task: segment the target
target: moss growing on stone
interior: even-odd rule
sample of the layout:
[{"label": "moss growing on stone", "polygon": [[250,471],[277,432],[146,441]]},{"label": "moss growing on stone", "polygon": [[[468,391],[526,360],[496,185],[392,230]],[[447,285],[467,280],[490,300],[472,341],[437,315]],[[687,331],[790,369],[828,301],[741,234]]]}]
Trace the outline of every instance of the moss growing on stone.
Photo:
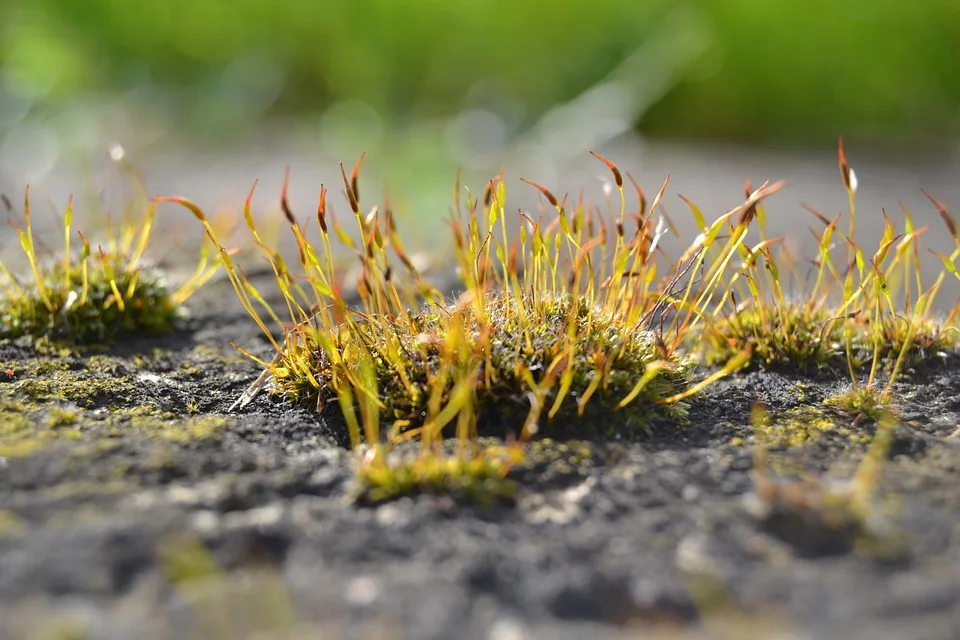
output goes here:
[{"label": "moss growing on stone", "polygon": [[505,475],[509,468],[510,452],[502,448],[493,447],[460,454],[448,452],[426,454],[413,451],[393,451],[385,457],[373,457],[359,465],[353,497],[360,504],[377,504],[408,495],[425,494],[450,495],[464,502],[484,507],[512,504],[517,498],[518,483]]},{"label": "moss growing on stone", "polygon": [[46,264],[38,253],[31,222],[29,192],[24,200],[23,227],[15,226],[33,280],[23,284],[6,265],[0,263],[0,338],[17,338],[25,336],[80,345],[110,343],[122,334],[161,333],[171,331],[183,313],[182,305],[214,272],[217,266],[209,267],[206,243],[197,270],[192,277],[176,290],[170,287],[161,271],[144,264],[143,255],[149,244],[156,206],[151,204],[140,217],[126,219],[116,234],[111,227],[108,248],[93,247],[84,235],[78,231],[80,252],[73,251],[72,224],[73,208],[71,199],[63,218],[63,253],[59,259]]},{"label": "moss growing on stone", "polygon": [[750,350],[752,365],[770,369],[815,372],[821,369],[843,371],[851,365],[858,371],[870,365],[875,355],[885,369],[893,368],[902,351],[904,355],[902,366],[914,366],[938,357],[942,353],[956,352],[958,344],[958,331],[928,319],[915,318],[911,336],[907,331],[907,321],[901,317],[886,317],[879,325],[866,322],[864,318],[848,318],[838,310],[787,302],[781,305],[763,304],[749,307],[716,321],[702,336],[702,349],[705,363],[711,366],[726,362],[734,355],[745,350]]},{"label": "moss growing on stone", "polygon": [[[552,410],[550,424],[556,423],[575,433],[604,424],[596,435],[608,435],[603,417],[616,414],[620,431],[648,429],[654,421],[675,421],[684,417],[683,403],[663,404],[659,402],[684,391],[689,386],[692,361],[679,355],[665,358],[654,333],[640,326],[628,326],[619,317],[570,298],[535,300],[531,295],[515,298],[500,294],[487,294],[479,310],[471,304],[454,311],[436,306],[391,323],[376,318],[358,319],[337,331],[334,345],[336,366],[318,342],[289,348],[274,369],[277,386],[289,400],[322,408],[338,401],[334,381],[346,375],[345,368],[370,355],[383,416],[403,430],[421,423],[432,402],[449,403],[457,379],[449,373],[453,357],[458,375],[471,379],[470,394],[482,428],[493,431],[521,426],[531,407],[527,384],[535,377],[541,380],[564,377],[570,382],[562,399],[555,384],[544,384],[542,397],[534,401]],[[578,345],[561,361],[563,338],[570,332]],[[637,388],[628,405],[621,404]],[[646,384],[637,387],[648,371]]]}]

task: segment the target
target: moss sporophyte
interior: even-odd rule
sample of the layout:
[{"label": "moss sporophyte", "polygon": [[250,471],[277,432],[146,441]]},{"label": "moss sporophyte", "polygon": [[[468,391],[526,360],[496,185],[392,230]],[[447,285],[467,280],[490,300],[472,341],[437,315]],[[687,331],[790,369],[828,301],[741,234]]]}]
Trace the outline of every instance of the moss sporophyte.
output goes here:
[{"label": "moss sporophyte", "polygon": [[107,247],[92,248],[86,236],[78,229],[79,251],[73,251],[73,200],[69,201],[63,217],[63,255],[58,259],[49,260],[38,252],[31,220],[29,188],[24,197],[22,226],[11,220],[10,224],[17,234],[31,272],[31,280],[22,282],[0,261],[0,338],[15,338],[23,336],[64,341],[79,345],[108,343],[124,333],[158,333],[170,331],[181,316],[183,303],[207,281],[219,267],[218,261],[211,261],[209,243],[205,243],[195,273],[176,290],[170,288],[161,270],[144,265],[144,255],[149,243],[156,210],[156,204],[148,204],[139,217],[127,217],[116,232],[109,224]]}]

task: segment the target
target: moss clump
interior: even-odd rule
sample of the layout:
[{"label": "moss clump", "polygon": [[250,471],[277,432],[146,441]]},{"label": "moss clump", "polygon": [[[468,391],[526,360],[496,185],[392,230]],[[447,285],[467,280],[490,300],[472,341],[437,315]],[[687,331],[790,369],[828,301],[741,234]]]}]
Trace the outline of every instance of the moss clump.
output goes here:
[{"label": "moss clump", "polygon": [[516,498],[518,483],[504,476],[509,468],[509,454],[500,455],[494,447],[465,454],[456,454],[440,451],[402,452],[396,451],[384,457],[373,458],[361,464],[356,476],[355,501],[364,504],[377,504],[408,495],[425,494],[450,495],[465,502],[484,507],[512,504]]},{"label": "moss clump", "polygon": [[98,246],[94,250],[82,232],[78,232],[81,243],[79,257],[71,250],[73,209],[71,200],[63,217],[63,253],[61,258],[48,265],[40,263],[31,225],[29,191],[24,200],[24,228],[14,225],[33,278],[29,284],[22,284],[4,264],[0,262],[0,338],[17,338],[28,335],[37,340],[65,341],[74,344],[101,344],[110,342],[125,333],[160,333],[170,331],[182,314],[182,305],[217,269],[208,267],[208,245],[204,245],[197,271],[177,291],[169,288],[161,272],[144,265],[142,259],[149,242],[156,208],[155,204],[149,205],[141,216],[126,216],[117,233],[108,222],[108,251]]},{"label": "moss clump", "polygon": [[[711,275],[706,287],[698,286],[701,272],[720,273],[741,247],[738,242],[719,243],[717,234],[729,222],[745,233],[753,207],[781,187],[768,184],[751,193],[744,205],[722,216],[675,260],[661,250],[665,222],[656,215],[663,190],[651,203],[633,180],[638,208],[628,215],[623,175],[613,163],[596,155],[610,171],[620,195],[620,215],[609,218],[582,203],[567,209],[568,197],[558,198],[543,186],[525,179],[550,205],[538,213],[519,212],[520,236],[512,241],[503,173],[488,182],[483,199],[462,201],[458,184],[451,245],[463,291],[453,303],[429,283],[403,248],[389,204],[362,214],[358,185],[361,157],[349,178],[341,171],[345,193],[359,232],[359,242],[326,210],[326,188],[321,186],[318,208],[319,242],[312,245],[282,191],[281,206],[299,250],[300,266],[295,270],[258,234],[248,198],[244,209],[247,226],[272,267],[290,320],[285,323],[233,262],[201,208],[184,198],[159,198],[189,208],[214,241],[239,300],[270,341],[276,353],[261,375],[235,403],[242,408],[268,382],[293,401],[340,414],[353,448],[368,447],[378,459],[366,468],[385,479],[375,483],[386,496],[421,483],[437,486],[434,476],[475,478],[473,457],[411,471],[404,462],[392,471],[390,449],[416,436],[430,461],[434,444],[455,432],[460,444],[473,445],[481,434],[514,435],[523,444],[542,432],[570,436],[651,434],[657,422],[681,423],[685,415],[684,400],[741,365],[743,354],[703,380],[692,383],[693,362],[680,347],[688,334],[698,331],[721,280]],[[333,242],[355,255],[358,300],[348,302]],[[284,324],[280,341],[266,322]]]},{"label": "moss clump", "polygon": [[82,408],[90,409],[105,406],[115,406],[131,402],[136,392],[136,385],[125,377],[113,377],[105,375],[91,375],[84,372],[67,371],[54,373],[48,377],[25,379],[14,384],[12,391],[34,403],[46,403],[51,402],[70,403]]},{"label": "moss clump", "polygon": [[841,410],[858,421],[867,420],[875,422],[884,416],[893,413],[890,398],[874,386],[855,385],[844,392],[824,400],[824,404]]},{"label": "moss clump", "polygon": [[[661,400],[687,389],[692,361],[677,355],[668,358],[658,349],[655,335],[639,326],[624,325],[617,316],[589,307],[583,300],[514,298],[501,294],[488,294],[479,312],[472,304],[457,311],[434,307],[408,317],[407,321],[388,321],[378,318],[362,319],[341,328],[336,335],[336,366],[318,343],[300,345],[286,353],[275,370],[279,388],[292,400],[312,406],[325,406],[338,400],[331,382],[346,375],[342,369],[355,366],[361,352],[374,352],[373,371],[382,406],[381,415],[405,426],[417,424],[439,392],[442,404],[449,401],[456,379],[445,375],[454,356],[460,378],[473,380],[472,392],[481,423],[495,429],[504,423],[515,430],[530,410],[526,371],[539,378],[569,376],[569,388],[552,418],[559,423],[573,421],[579,414],[585,417],[576,428],[591,431],[597,419],[606,417],[626,398],[655,361],[663,365],[640,390],[618,420],[623,430],[647,427],[653,420],[682,418],[683,404],[657,404]],[[571,320],[577,346],[570,359],[551,367],[561,353],[558,336],[566,335]],[[549,409],[558,395],[555,387],[548,389],[540,401]],[[386,356],[391,349],[403,354],[402,360]],[[584,402],[592,386],[591,403]],[[449,353],[454,340],[457,354]]]},{"label": "moss clump", "polygon": [[[904,350],[903,366],[914,366],[942,352],[951,352],[957,348],[957,332],[926,319],[915,319],[909,346],[906,350],[908,322],[900,317],[886,319],[878,325],[868,323],[859,318],[849,318],[823,307],[811,307],[794,302],[778,306],[763,304],[749,307],[714,322],[702,337],[702,349],[705,363],[711,366],[726,362],[736,354],[746,350],[751,351],[751,364],[770,369],[812,371],[823,369],[846,370],[851,363],[856,370],[861,370],[876,356],[884,367],[891,368]],[[848,339],[850,351],[849,363],[847,357]]]},{"label": "moss clump", "polygon": [[59,428],[72,426],[77,424],[79,420],[79,416],[77,411],[71,409],[60,407],[54,407],[49,410],[48,415],[47,423],[50,428]]},{"label": "moss clump", "polygon": [[754,420],[753,425],[754,432],[758,439],[766,444],[777,447],[792,447],[801,446],[817,439],[826,433],[834,432],[841,425],[835,416],[824,410],[809,406],[800,406],[775,416],[767,415],[762,419]]},{"label": "moss clump", "polygon": [[778,308],[768,305],[752,306],[714,322],[702,337],[704,361],[711,366],[727,361],[735,354],[749,349],[751,355],[751,364],[772,368],[786,368],[806,370],[816,369],[832,364],[844,364],[843,340],[841,324],[833,321],[831,315],[821,308],[807,309],[797,303]]},{"label": "moss clump", "polygon": [[[15,338],[26,335],[36,338],[45,337],[69,341],[78,344],[101,344],[111,342],[123,333],[162,333],[171,331],[182,313],[160,271],[145,269],[123,270],[123,257],[115,255],[104,258],[113,263],[118,274],[112,283],[106,276],[106,270],[91,270],[86,297],[81,297],[83,282],[83,270],[73,267],[66,275],[60,265],[53,268],[45,278],[46,297],[41,296],[39,288],[26,289],[23,295],[0,302],[0,337]],[[114,287],[121,292],[122,304],[118,304]]]},{"label": "moss clump", "polygon": [[128,418],[126,423],[121,422],[126,418],[122,415],[114,428],[118,430],[129,429],[134,429],[143,434],[171,442],[182,444],[218,439],[223,431],[231,422],[221,416],[193,416],[179,417],[133,416]]}]

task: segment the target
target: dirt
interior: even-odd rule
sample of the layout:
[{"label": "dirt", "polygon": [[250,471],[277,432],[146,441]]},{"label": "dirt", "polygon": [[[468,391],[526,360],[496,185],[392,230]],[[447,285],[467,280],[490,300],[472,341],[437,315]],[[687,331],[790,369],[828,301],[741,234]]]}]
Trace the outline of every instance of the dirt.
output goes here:
[{"label": "dirt", "polygon": [[[337,444],[343,440],[337,424],[264,394],[240,413],[227,409],[260,370],[226,343],[231,340],[261,354],[268,346],[221,281],[192,299],[193,316],[183,331],[159,338],[138,338],[94,354],[40,353],[26,341],[0,344],[0,638],[237,638],[241,637],[578,638],[660,637],[954,638],[960,611],[960,360],[936,357],[898,382],[894,393],[901,419],[867,518],[835,521],[814,508],[778,504],[759,512],[753,464],[756,438],[770,443],[768,465],[779,482],[804,476],[819,478],[824,486],[847,486],[867,448],[874,428],[823,408],[822,401],[848,384],[840,374],[811,378],[771,372],[743,373],[715,384],[691,403],[688,425],[658,428],[651,438],[537,442],[526,464],[512,473],[520,486],[516,504],[482,508],[440,495],[421,495],[373,507],[352,503],[354,457]],[[751,407],[761,401],[770,411],[769,426],[751,427]]]}]

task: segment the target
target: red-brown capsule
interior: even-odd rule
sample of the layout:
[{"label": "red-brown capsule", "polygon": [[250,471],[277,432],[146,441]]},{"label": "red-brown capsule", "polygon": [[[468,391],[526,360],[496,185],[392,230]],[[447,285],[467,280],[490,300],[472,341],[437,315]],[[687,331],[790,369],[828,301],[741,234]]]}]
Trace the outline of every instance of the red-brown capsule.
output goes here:
[{"label": "red-brown capsule", "polygon": [[290,169],[288,165],[285,170],[281,194],[281,208],[290,225],[296,225],[297,223],[295,218],[289,206],[288,197],[288,189]]},{"label": "red-brown capsule", "polygon": [[360,211],[358,201],[351,185],[347,178],[343,164],[340,162],[340,168],[345,190],[351,209],[354,214],[359,214]]},{"label": "red-brown capsule", "polygon": [[365,157],[365,152],[362,152],[351,173],[351,187],[355,198],[359,203],[359,187],[358,183],[359,171]]},{"label": "red-brown capsule", "polygon": [[321,183],[321,190],[317,210],[317,214],[318,222],[323,233],[327,235],[328,231],[326,220],[326,191],[325,186]]},{"label": "red-brown capsule", "polygon": [[487,185],[485,191],[484,195],[483,202],[485,208],[489,208],[491,205],[493,197],[494,185],[494,181],[490,180]]},{"label": "red-brown capsule", "polygon": [[941,203],[930,195],[926,190],[922,190],[923,194],[932,202],[937,209],[939,214],[943,220],[952,236],[956,241],[960,241],[960,237],[958,237],[958,228],[949,210]]},{"label": "red-brown capsule", "polygon": [[850,190],[852,186],[851,175],[851,171],[845,155],[843,137],[841,136],[838,143],[838,150],[839,166],[843,182],[847,190]]},{"label": "red-brown capsule", "polygon": [[521,177],[521,181],[532,186],[540,191],[552,206],[557,207],[558,205],[558,199],[545,187],[539,184]]},{"label": "red-brown capsule", "polygon": [[588,152],[606,165],[613,175],[615,183],[619,189],[623,187],[623,179],[620,171],[614,163],[600,155],[592,151]]},{"label": "red-brown capsule", "polygon": [[628,177],[638,196],[639,205],[638,214],[641,218],[645,216],[647,203],[644,191],[642,189],[632,175],[628,173]]}]

